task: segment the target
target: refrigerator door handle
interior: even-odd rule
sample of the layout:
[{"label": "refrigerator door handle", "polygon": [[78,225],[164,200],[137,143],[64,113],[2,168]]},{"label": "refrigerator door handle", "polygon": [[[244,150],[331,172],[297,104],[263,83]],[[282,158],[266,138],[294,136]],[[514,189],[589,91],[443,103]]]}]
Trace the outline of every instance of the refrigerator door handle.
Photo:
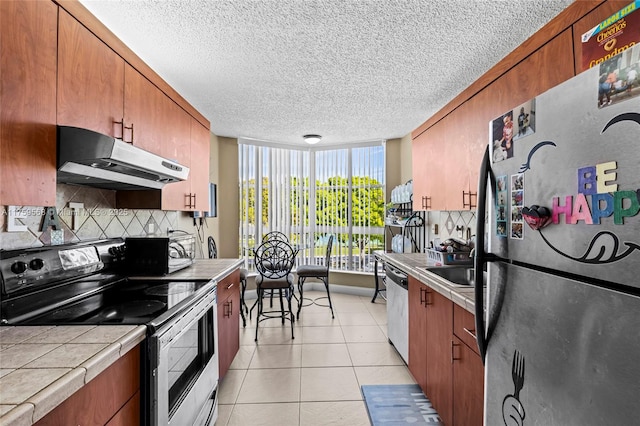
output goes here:
[{"label": "refrigerator door handle", "polygon": [[480,169],[478,188],[477,229],[474,263],[475,285],[475,313],[476,339],[483,364],[485,363],[487,344],[488,344],[484,318],[484,287],[483,278],[484,264],[493,257],[484,251],[485,243],[485,225],[487,190],[487,181],[493,178],[491,171],[490,164],[489,145],[485,151]]}]

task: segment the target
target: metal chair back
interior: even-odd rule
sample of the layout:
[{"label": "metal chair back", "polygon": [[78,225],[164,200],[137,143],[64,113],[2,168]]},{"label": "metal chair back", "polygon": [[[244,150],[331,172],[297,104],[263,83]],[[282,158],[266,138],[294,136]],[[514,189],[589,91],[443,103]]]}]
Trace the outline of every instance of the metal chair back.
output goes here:
[{"label": "metal chair back", "polygon": [[272,231],[270,232],[269,232],[263,236],[262,242],[264,242],[272,240],[276,240],[283,241],[288,243],[289,241],[288,237],[283,233],[279,231]]},{"label": "metal chair back", "polygon": [[210,259],[217,259],[217,249],[215,241],[213,237],[209,235],[208,240],[208,255]]},{"label": "metal chair back", "polygon": [[257,270],[264,278],[271,279],[276,279],[283,278],[289,275],[294,265],[296,252],[287,242],[275,239],[263,242],[255,251],[255,265]]},{"label": "metal chair back", "polygon": [[327,271],[329,270],[332,247],[333,242],[334,238],[334,235],[330,235],[327,245],[326,252],[325,263]]}]

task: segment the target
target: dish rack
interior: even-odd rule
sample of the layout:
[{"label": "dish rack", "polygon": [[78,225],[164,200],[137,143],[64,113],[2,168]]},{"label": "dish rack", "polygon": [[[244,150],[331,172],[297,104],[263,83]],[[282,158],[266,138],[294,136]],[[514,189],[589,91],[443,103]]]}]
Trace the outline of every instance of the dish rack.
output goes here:
[{"label": "dish rack", "polygon": [[469,265],[473,263],[473,259],[471,256],[470,252],[461,251],[447,252],[442,252],[435,250],[431,249],[427,249],[426,251],[429,262],[434,262],[436,266],[445,265]]}]

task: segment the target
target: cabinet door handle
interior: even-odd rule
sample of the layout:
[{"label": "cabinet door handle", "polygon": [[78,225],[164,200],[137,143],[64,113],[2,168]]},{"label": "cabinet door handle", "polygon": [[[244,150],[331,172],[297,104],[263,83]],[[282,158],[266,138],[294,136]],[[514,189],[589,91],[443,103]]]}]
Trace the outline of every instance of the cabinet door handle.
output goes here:
[{"label": "cabinet door handle", "polygon": [[427,196],[422,196],[422,208],[425,210],[427,210],[431,208],[431,197]]},{"label": "cabinet door handle", "polygon": [[230,302],[229,316],[230,318],[233,314],[233,302],[231,299],[230,301],[229,304]]},{"label": "cabinet door handle", "polygon": [[195,208],[196,206],[196,195],[198,195],[193,193],[189,193],[184,195],[185,199],[189,199],[185,201],[185,207],[190,208]]},{"label": "cabinet door handle", "polygon": [[185,199],[185,207],[190,208],[194,208],[195,206],[192,202],[193,194],[189,193],[184,195]]},{"label": "cabinet door handle", "polygon": [[425,289],[421,287],[420,288],[420,305],[423,305],[425,302],[425,297],[423,296],[425,293]]},{"label": "cabinet door handle", "polygon": [[227,290],[233,287],[235,283],[232,283],[230,284],[226,287]]},{"label": "cabinet door handle", "polygon": [[425,307],[426,307],[433,304],[432,300],[431,302],[429,295],[430,297],[431,292],[429,289],[425,289]]},{"label": "cabinet door handle", "polygon": [[[134,138],[134,126],[132,122],[130,127],[125,126],[123,122],[123,134],[122,132],[123,137],[123,141],[133,144]],[[129,141],[126,141],[124,138],[124,129],[126,129],[130,130],[130,133],[131,137]]]},{"label": "cabinet door handle", "polygon": [[465,328],[462,329],[471,336],[474,340],[475,342],[476,338],[475,330],[470,330],[465,327]]},{"label": "cabinet door handle", "polygon": [[[469,210],[470,210],[476,207],[477,201],[477,193],[472,193],[470,190],[469,192],[463,191],[463,208],[467,208],[468,206]],[[472,197],[476,197],[476,203],[474,204],[473,200],[472,202]],[[468,196],[469,201],[467,204],[466,200],[466,197]]]},{"label": "cabinet door handle", "polygon": [[459,356],[456,357],[454,354],[454,348],[460,346],[460,344],[457,344],[453,342],[455,341],[451,341],[451,361],[452,365],[456,360],[461,360],[461,357]]},{"label": "cabinet door handle", "polygon": [[[123,142],[124,140],[124,118],[122,118],[121,121],[114,121],[114,124],[119,124],[120,126],[121,131],[120,132],[120,138]],[[115,135],[114,136],[115,138]]]}]

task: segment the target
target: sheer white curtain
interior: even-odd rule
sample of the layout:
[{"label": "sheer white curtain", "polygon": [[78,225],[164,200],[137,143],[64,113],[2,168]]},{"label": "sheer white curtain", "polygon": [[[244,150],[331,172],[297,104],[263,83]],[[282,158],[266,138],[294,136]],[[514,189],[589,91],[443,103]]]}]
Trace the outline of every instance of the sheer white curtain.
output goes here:
[{"label": "sheer white curtain", "polygon": [[294,246],[299,249],[296,264],[324,264],[326,242],[331,234],[335,236],[331,269],[364,271],[371,270],[371,251],[383,247],[384,230],[383,226],[384,216],[385,149],[383,141],[355,145],[337,149],[294,149],[290,147],[240,139],[239,144],[240,221],[240,253],[248,268],[252,269],[252,249],[256,247],[267,232],[274,231],[284,232]]}]

